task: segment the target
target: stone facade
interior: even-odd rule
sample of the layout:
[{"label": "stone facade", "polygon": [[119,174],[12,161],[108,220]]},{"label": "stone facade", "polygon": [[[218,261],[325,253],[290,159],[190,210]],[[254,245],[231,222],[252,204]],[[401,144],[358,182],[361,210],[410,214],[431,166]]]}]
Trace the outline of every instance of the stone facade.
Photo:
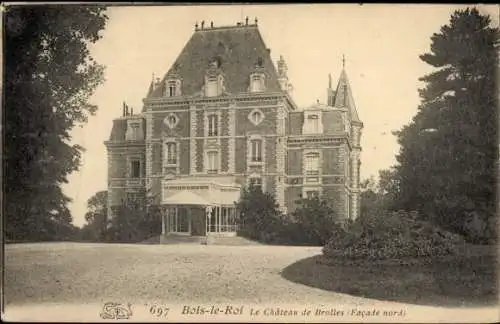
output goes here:
[{"label": "stone facade", "polygon": [[162,79],[152,80],[141,114],[131,115],[124,103],[122,116],[114,121],[110,139],[105,142],[108,152],[108,203],[111,208],[132,196],[143,195],[148,192],[156,197],[158,203],[169,195],[163,192],[162,183],[169,180],[189,178],[224,178],[241,185],[261,183],[263,190],[273,193],[284,212],[291,212],[297,207],[296,202],[299,198],[317,194],[331,201],[342,219],[355,219],[359,213],[359,176],[362,122],[358,118],[347,76],[343,69],[336,89],[328,87],[327,103],[299,109],[291,97],[286,65],[282,56],[274,67],[269,51],[265,46],[256,25],[240,25],[236,26],[204,29],[197,29],[172,67]]}]

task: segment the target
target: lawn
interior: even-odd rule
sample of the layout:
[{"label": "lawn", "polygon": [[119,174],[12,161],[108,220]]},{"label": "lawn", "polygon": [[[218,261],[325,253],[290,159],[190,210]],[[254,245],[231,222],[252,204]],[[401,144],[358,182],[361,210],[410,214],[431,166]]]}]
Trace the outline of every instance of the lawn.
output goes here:
[{"label": "lawn", "polygon": [[486,246],[468,246],[460,251],[459,255],[433,259],[395,260],[368,262],[347,263],[340,260],[332,260],[319,255],[310,257],[299,261],[287,267],[282,273],[285,278],[295,282],[329,291],[380,300],[414,304],[450,307],[472,307],[498,304],[498,286],[496,254],[496,249]]}]

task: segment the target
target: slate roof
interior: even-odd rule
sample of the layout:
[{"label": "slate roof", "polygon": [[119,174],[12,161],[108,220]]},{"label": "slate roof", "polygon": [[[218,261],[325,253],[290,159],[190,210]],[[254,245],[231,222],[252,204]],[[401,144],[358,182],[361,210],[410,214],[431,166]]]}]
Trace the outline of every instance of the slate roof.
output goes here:
[{"label": "slate roof", "polygon": [[121,141],[125,140],[125,136],[127,127],[127,120],[125,119],[117,119],[113,120],[113,125],[110,136],[109,140],[112,141]]},{"label": "slate roof", "polygon": [[183,96],[191,96],[200,93],[204,84],[205,75],[214,59],[219,59],[221,63],[220,67],[225,77],[224,82],[226,93],[235,94],[248,91],[250,75],[254,70],[259,57],[267,74],[266,83],[267,91],[281,91],[276,70],[268,50],[256,25],[242,25],[238,26],[198,29],[196,30],[162,80],[161,85],[149,93],[147,98],[161,97],[164,91],[165,82],[169,74],[178,74],[182,79],[181,91]]},{"label": "slate roof", "polygon": [[353,97],[352,92],[345,69],[343,69],[339,78],[338,84],[335,93],[334,91],[333,106],[338,108],[344,107],[349,108],[351,119],[351,121],[362,123],[359,118],[356,107]]}]

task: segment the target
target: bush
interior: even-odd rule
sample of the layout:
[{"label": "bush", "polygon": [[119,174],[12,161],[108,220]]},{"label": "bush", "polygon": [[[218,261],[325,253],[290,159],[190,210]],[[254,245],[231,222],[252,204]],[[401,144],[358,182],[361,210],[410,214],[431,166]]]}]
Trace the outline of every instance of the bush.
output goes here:
[{"label": "bush", "polygon": [[334,233],[340,229],[339,221],[332,206],[327,201],[316,198],[304,199],[300,201],[301,206],[292,213],[290,222],[286,228],[289,236],[292,236],[298,239],[299,243],[313,245],[325,245]]},{"label": "bush", "polygon": [[276,240],[277,233],[280,231],[280,226],[282,222],[282,216],[275,198],[272,194],[262,192],[261,187],[251,186],[248,188],[244,188],[239,200],[236,205],[240,213],[239,226],[238,235],[266,243],[270,243]]},{"label": "bush", "polygon": [[428,222],[420,219],[417,213],[400,211],[368,216],[359,219],[329,240],[323,249],[323,254],[330,258],[342,258],[354,260],[359,259],[369,260],[442,256],[456,253],[458,244],[464,242],[460,236],[443,230]]}]

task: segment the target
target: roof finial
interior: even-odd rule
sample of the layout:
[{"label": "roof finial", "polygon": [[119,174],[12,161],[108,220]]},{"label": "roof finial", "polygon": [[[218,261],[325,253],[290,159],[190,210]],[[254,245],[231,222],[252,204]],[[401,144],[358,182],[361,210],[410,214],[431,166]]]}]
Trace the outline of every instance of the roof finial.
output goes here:
[{"label": "roof finial", "polygon": [[258,19],[256,16],[255,21],[255,25],[259,24],[258,23]]},{"label": "roof finial", "polygon": [[248,25],[248,21],[249,21],[248,15],[245,19],[245,24]]},{"label": "roof finial", "polygon": [[343,53],[342,58],[342,69],[345,69],[345,56]]},{"label": "roof finial", "polygon": [[195,31],[199,30],[198,29],[198,23],[196,20],[195,27]]},{"label": "roof finial", "polygon": [[214,26],[213,21],[211,21],[211,28],[215,27]]},{"label": "roof finial", "polygon": [[202,20],[201,25],[201,29],[204,29],[204,26],[205,22],[206,21]]}]

